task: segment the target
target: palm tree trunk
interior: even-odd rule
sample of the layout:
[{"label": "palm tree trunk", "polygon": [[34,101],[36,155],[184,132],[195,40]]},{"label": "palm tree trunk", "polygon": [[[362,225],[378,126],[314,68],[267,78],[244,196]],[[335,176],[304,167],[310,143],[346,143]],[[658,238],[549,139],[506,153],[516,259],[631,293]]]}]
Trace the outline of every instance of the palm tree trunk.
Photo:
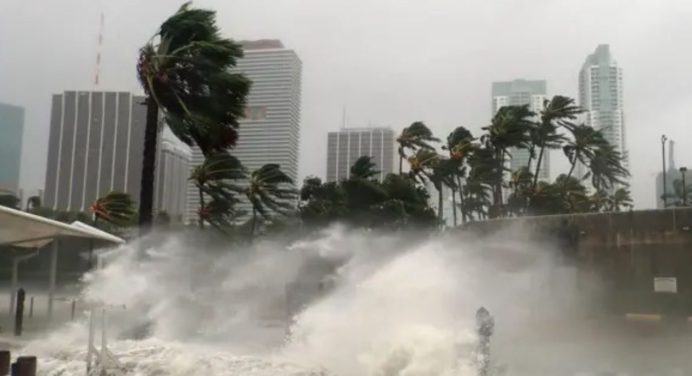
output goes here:
[{"label": "palm tree trunk", "polygon": [[205,205],[203,192],[201,188],[202,187],[198,187],[198,190],[200,202],[199,223],[199,225],[200,229],[204,229],[204,217],[203,217],[205,209]]},{"label": "palm tree trunk", "polygon": [[578,160],[578,153],[576,153],[574,157],[574,160],[571,165],[570,169],[568,173],[567,178],[568,179],[570,178],[575,168],[576,164]]},{"label": "palm tree trunk", "polygon": [[401,175],[403,170],[403,158],[400,154],[399,167],[399,175]]},{"label": "palm tree trunk", "polygon": [[251,238],[255,238],[254,237],[256,222],[257,212],[255,207],[253,205],[253,213],[251,225]]},{"label": "palm tree trunk", "polygon": [[139,204],[139,219],[140,235],[144,235],[148,233],[152,225],[153,217],[154,183],[158,129],[158,114],[159,110],[158,105],[154,99],[150,97],[146,99],[147,107],[142,168]]},{"label": "palm tree trunk", "polygon": [[441,222],[443,218],[443,193],[442,189],[443,185],[441,183],[440,186],[438,188],[438,218]]},{"label": "palm tree trunk", "polygon": [[467,217],[467,215],[465,205],[464,192],[463,187],[461,183],[461,177],[457,176],[457,180],[459,189],[459,197],[460,209],[462,221],[462,223],[466,223]]},{"label": "palm tree trunk", "polygon": [[452,196],[453,216],[453,222],[455,228],[458,225],[457,220],[457,214],[456,195],[456,189],[452,189]]},{"label": "palm tree trunk", "polygon": [[536,171],[535,173],[533,182],[532,187],[532,192],[536,188],[540,171],[542,161],[544,153],[545,148],[546,147],[542,146],[541,147],[537,161]]}]

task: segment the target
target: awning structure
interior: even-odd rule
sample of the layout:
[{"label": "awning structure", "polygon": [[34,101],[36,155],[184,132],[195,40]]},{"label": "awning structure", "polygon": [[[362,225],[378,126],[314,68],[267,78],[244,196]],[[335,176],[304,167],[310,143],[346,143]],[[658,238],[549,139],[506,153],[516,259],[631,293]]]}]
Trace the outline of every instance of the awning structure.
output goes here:
[{"label": "awning structure", "polygon": [[69,237],[102,242],[110,245],[126,243],[123,239],[78,221],[68,224],[11,208],[0,206],[0,247],[15,247],[36,250],[35,254],[15,257],[13,261],[11,301],[10,306],[10,314],[14,309],[15,294],[18,278],[18,262],[35,256],[40,248],[52,242],[51,257],[49,276],[48,309],[48,318],[52,316],[58,259],[59,239]]},{"label": "awning structure", "polygon": [[0,246],[10,245],[15,247],[30,248],[37,248],[49,243],[54,239],[62,237],[76,237],[103,241],[108,243],[117,244],[125,243],[124,240],[101,230],[78,221],[68,224],[18,210],[0,206]]}]

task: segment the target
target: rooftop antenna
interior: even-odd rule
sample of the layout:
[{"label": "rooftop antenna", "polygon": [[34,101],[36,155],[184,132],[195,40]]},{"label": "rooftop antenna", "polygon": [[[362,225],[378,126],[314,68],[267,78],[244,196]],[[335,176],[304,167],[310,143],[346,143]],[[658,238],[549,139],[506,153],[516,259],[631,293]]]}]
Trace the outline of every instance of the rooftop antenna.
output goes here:
[{"label": "rooftop antenna", "polygon": [[100,21],[97,51],[96,61],[95,72],[94,80],[93,84],[95,88],[99,86],[100,78],[101,56],[102,47],[103,41],[104,19],[104,15],[102,12],[100,15]]}]

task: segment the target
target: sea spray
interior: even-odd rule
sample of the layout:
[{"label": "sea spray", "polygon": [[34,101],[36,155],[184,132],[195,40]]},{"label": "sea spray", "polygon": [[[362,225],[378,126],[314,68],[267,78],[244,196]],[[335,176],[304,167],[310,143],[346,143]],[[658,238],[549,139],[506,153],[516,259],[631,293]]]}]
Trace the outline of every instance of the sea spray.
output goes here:
[{"label": "sea spray", "polygon": [[[96,304],[124,305],[126,310],[109,313],[108,328],[111,349],[133,375],[189,375],[197,368],[210,375],[289,375],[326,373],[339,376],[461,376],[477,374],[473,357],[477,343],[474,312],[483,305],[496,315],[498,337],[517,328],[530,316],[550,274],[550,254],[537,245],[530,243],[523,234],[509,234],[480,239],[460,234],[436,234],[432,237],[411,234],[356,231],[337,226],[290,245],[275,240],[259,241],[245,247],[199,246],[189,239],[174,236],[140,254],[136,243],[107,253],[104,268],[85,276],[84,300]],[[48,339],[29,345],[29,350],[40,356],[43,375],[83,375],[86,346],[86,319],[59,329]],[[294,312],[287,310],[287,286],[306,286],[312,284],[330,286],[304,300]]]}]

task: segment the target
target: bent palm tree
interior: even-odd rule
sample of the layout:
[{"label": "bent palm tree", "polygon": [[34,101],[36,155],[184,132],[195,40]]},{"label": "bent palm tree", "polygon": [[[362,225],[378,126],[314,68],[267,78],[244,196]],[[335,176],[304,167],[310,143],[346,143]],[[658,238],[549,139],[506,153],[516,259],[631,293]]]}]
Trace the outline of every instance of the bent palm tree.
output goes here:
[{"label": "bent palm tree", "polygon": [[629,173],[622,163],[623,159],[620,153],[610,144],[605,144],[595,150],[594,155],[589,166],[593,186],[598,190],[607,190],[618,184],[625,184]]},{"label": "bent palm tree", "polygon": [[540,113],[540,121],[537,125],[534,137],[537,142],[537,146],[539,150],[536,167],[533,179],[533,188],[535,188],[538,181],[541,165],[546,148],[551,149],[559,148],[564,141],[564,136],[556,132],[559,126],[567,127],[572,125],[572,120],[576,119],[577,115],[583,112],[581,108],[575,104],[574,99],[568,97],[556,95],[550,100],[544,100],[544,108]]},{"label": "bent palm tree", "polygon": [[293,183],[292,179],[281,170],[279,164],[266,164],[259,169],[252,172],[249,181],[249,185],[246,190],[246,195],[252,206],[252,213],[251,236],[254,236],[258,212],[265,219],[271,219],[271,212],[286,215],[294,210],[294,201],[297,194],[296,190],[292,187]]},{"label": "bent palm tree", "polygon": [[165,21],[151,40],[140,50],[137,68],[139,80],[145,91],[147,110],[144,143],[139,215],[140,230],[146,233],[152,221],[154,173],[160,113],[174,134],[182,141],[189,145],[197,145],[205,155],[234,146],[237,138],[238,119],[242,117],[250,83],[243,75],[231,72],[242,52],[241,46],[220,36],[213,11],[190,8],[190,3],[186,3],[172,16]]},{"label": "bent palm tree", "polygon": [[505,168],[505,164],[510,148],[528,149],[531,140],[530,131],[533,125],[531,118],[535,114],[529,110],[528,105],[522,106],[508,106],[500,108],[493,118],[490,125],[483,128],[487,133],[481,137],[481,141],[484,145],[486,150],[492,153],[493,168],[493,181],[490,183],[493,188],[493,209],[490,213],[490,217],[496,217],[500,215],[502,211],[502,187]]},{"label": "bent palm tree", "polygon": [[[205,195],[209,196],[216,202],[215,213],[218,218],[220,208],[226,208],[229,213],[233,211],[233,206],[237,201],[234,194],[244,193],[244,188],[233,183],[233,181],[246,178],[246,174],[245,170],[238,159],[226,152],[217,152],[205,158],[204,163],[194,169],[189,179],[197,187],[200,201],[200,207],[198,212],[200,228],[204,228],[204,221],[211,217],[212,212],[205,207]],[[225,201],[229,205],[223,205],[218,202]]]},{"label": "bent palm tree", "polygon": [[619,212],[623,209],[631,209],[633,206],[633,201],[630,194],[629,190],[625,188],[618,188],[613,194],[610,198],[610,206],[611,204],[610,210],[612,211]]},{"label": "bent palm tree", "polygon": [[[601,131],[587,125],[582,124],[580,125],[570,126],[566,127],[573,137],[567,141],[563,148],[563,152],[568,159],[571,165],[567,177],[571,177],[577,163],[580,163],[586,166],[590,165],[591,161],[594,157],[597,150],[601,147],[608,144]],[[576,177],[581,180],[584,177]]]},{"label": "bent palm tree", "polygon": [[460,192],[459,193],[460,204],[462,209],[462,223],[466,223],[466,214],[464,210],[463,199],[464,201],[463,188],[461,179],[465,177],[466,173],[466,168],[465,163],[468,156],[473,150],[473,135],[464,126],[459,126],[448,135],[446,148],[449,152],[449,158],[456,162],[457,167],[456,180],[456,189],[452,191],[452,198],[454,225],[457,226],[457,218],[456,191]]},{"label": "bent palm tree", "polygon": [[398,152],[400,158],[399,165],[399,174],[402,174],[403,165],[403,161],[406,157],[405,149],[409,149],[414,152],[420,149],[435,150],[435,148],[429,143],[434,142],[439,142],[439,139],[435,138],[429,128],[422,122],[418,121],[413,123],[408,127],[404,128],[396,141],[399,145]]},{"label": "bent palm tree", "polygon": [[106,196],[99,198],[90,206],[89,210],[94,216],[96,220],[101,219],[118,226],[124,226],[131,222],[137,212],[134,210],[135,204],[130,195],[122,192],[109,192]]},{"label": "bent palm tree", "polygon": [[409,168],[409,177],[424,184],[426,180],[430,180],[433,166],[437,163],[440,157],[437,153],[429,149],[420,149],[412,156],[408,158]]},{"label": "bent palm tree", "polygon": [[376,164],[372,160],[371,156],[360,156],[354,163],[350,168],[350,175],[351,179],[370,179],[380,174],[380,171],[376,171]]}]

